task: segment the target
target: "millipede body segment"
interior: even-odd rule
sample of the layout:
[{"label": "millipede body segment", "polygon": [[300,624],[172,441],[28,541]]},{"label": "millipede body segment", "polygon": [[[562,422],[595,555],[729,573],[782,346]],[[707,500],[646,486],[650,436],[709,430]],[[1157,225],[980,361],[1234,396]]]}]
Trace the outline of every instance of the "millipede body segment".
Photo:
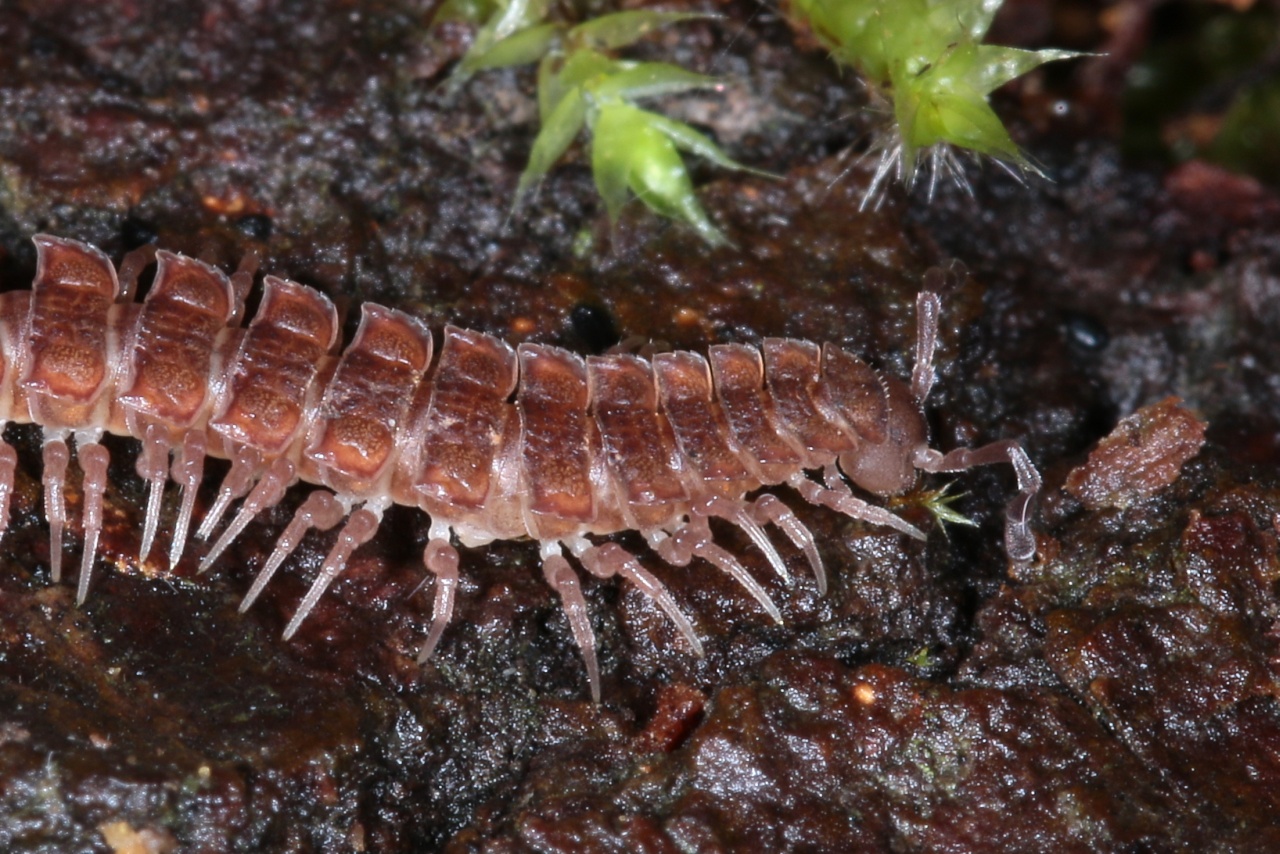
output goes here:
[{"label": "millipede body segment", "polygon": [[[811,532],[767,486],[789,483],[806,501],[922,539],[916,527],[854,493],[889,496],[912,488],[918,471],[951,471],[998,462],[1012,463],[1020,490],[1007,509],[1006,546],[1012,561],[1029,561],[1036,550],[1027,517],[1040,479],[1022,449],[1010,440],[944,454],[929,448],[921,406],[931,386],[940,301],[929,292],[920,294],[915,367],[910,385],[880,373],[837,346],[768,338],[760,346],[714,345],[706,358],[693,352],[582,357],[537,343],[513,347],[488,335],[446,326],[438,349],[424,324],[403,312],[366,304],[355,337],[339,355],[339,324],[332,302],[309,287],[266,275],[259,308],[246,327],[241,324],[254,266],[245,263],[231,277],[202,262],[164,251],[130,253],[118,271],[101,251],[77,241],[38,235],[38,270],[31,290],[0,294],[0,419],[42,426],[46,516],[50,525],[52,579],[61,580],[64,479],[73,443],[84,474],[84,543],[76,601],[86,598],[101,526],[108,457],[99,441],[104,431],[141,440],[137,470],[150,486],[141,557],[153,547],[165,485],[172,477],[182,492],[168,560],[176,566],[184,550],[207,455],[228,459],[232,464],[196,535],[210,539],[235,500],[244,499],[200,563],[203,572],[254,518],[300,480],[319,487],[301,504],[244,599],[246,609],[309,530],[345,524],[285,633],[290,638],[356,548],[374,536],[385,508],[394,503],[422,509],[431,519],[423,563],[436,579],[432,625],[419,657],[427,659],[451,619],[460,563],[454,540],[470,547],[501,539],[531,538],[539,544],[545,579],[560,597],[598,701],[599,677],[585,600],[571,558],[594,576],[627,578],[668,615],[696,653],[702,650],[692,627],[663,585],[629,552],[600,536],[635,529],[666,562],[683,567],[699,556],[734,577],[776,621],[782,618],[768,594],[732,554],[715,544],[708,521],[719,517],[741,528],[782,578],[788,569],[763,527],[772,523],[805,554],[822,590],[824,568]],[[16,463],[14,448],[0,442],[0,531],[7,520]],[[135,281],[154,256],[155,277],[143,303],[134,300]]]}]

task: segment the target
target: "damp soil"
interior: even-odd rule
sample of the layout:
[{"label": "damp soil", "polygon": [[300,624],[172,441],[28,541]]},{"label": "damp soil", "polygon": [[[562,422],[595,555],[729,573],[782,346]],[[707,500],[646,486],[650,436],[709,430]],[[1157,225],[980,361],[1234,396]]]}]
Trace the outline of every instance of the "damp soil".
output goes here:
[{"label": "damp soil", "polygon": [[[892,508],[931,533],[924,544],[805,505],[793,491],[777,490],[816,534],[832,586],[820,596],[799,551],[780,545],[795,580],[784,584],[741,534],[715,531],[779,603],[781,626],[710,566],[664,567],[635,534],[616,537],[671,589],[707,648],[697,659],[649,601],[620,583],[583,579],[600,651],[604,702],[592,705],[574,641],[527,541],[464,550],[457,616],[431,662],[414,659],[430,621],[431,588],[420,563],[428,525],[419,512],[395,507],[291,642],[279,636],[333,539],[313,534],[246,615],[236,607],[306,490],[298,486],[207,573],[197,577],[198,545],[178,567],[137,559],[144,493],[133,440],[115,438],[102,550],[88,604],[76,608],[71,586],[51,583],[36,430],[8,427],[21,458],[0,568],[0,850],[19,852],[1089,851],[1280,850],[1280,558],[1280,199],[1273,188],[1199,157],[1145,156],[1128,144],[1128,90],[1148,46],[1208,5],[1009,1],[992,36],[1004,43],[1106,52],[1033,75],[995,97],[1015,136],[1053,180],[973,167],[969,189],[891,190],[878,206],[862,206],[872,167],[857,158],[876,122],[860,89],[768,6],[732,1],[637,48],[725,79],[725,89],[662,104],[774,179],[693,166],[701,201],[734,245],[715,249],[633,203],[611,227],[592,188],[588,151],[577,146],[515,212],[511,198],[538,122],[529,70],[481,73],[455,94],[441,84],[471,36],[460,24],[430,32],[431,2],[79,2],[0,1],[0,285],[29,288],[38,231],[90,241],[116,259],[146,242],[232,267],[252,251],[267,270],[323,289],[349,320],[364,300],[412,311],[438,330],[448,323],[593,354],[620,342],[691,349],[780,335],[837,343],[895,375],[910,376],[915,296],[926,281],[944,292],[938,382],[927,408],[935,448],[1018,439],[1045,476],[1035,518],[1038,559],[1011,567],[1000,546],[1004,507],[1015,487],[1003,466],[929,479],[974,526],[935,524],[917,491]],[[78,565],[80,491],[72,467],[67,564]]]}]

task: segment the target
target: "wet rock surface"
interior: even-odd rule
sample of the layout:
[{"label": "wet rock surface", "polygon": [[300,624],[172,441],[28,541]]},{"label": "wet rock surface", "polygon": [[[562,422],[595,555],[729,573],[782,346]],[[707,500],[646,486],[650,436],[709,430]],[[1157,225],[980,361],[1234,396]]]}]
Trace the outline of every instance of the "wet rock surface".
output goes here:
[{"label": "wet rock surface", "polygon": [[[1017,137],[1056,180],[1019,183],[993,167],[971,173],[973,196],[943,185],[933,201],[893,192],[877,210],[860,209],[870,169],[840,152],[865,136],[861,94],[769,12],[743,3],[662,34],[640,51],[727,78],[726,91],[674,103],[741,161],[780,173],[776,180],[697,168],[703,204],[736,246],[714,250],[632,204],[612,230],[593,191],[585,151],[576,149],[514,217],[507,208],[537,123],[530,71],[480,74],[451,100],[438,84],[469,38],[464,27],[428,34],[431,3],[0,2],[0,278],[7,289],[30,286],[35,231],[89,240],[116,257],[147,241],[233,266],[247,250],[262,253],[263,269],[320,287],[352,315],[365,299],[412,311],[437,329],[448,323],[591,353],[633,336],[684,349],[781,335],[835,342],[906,378],[921,281],[945,282],[938,382],[928,408],[935,447],[942,449],[1019,438],[1045,475],[1033,565],[1010,568],[999,543],[1013,478],[1003,467],[928,480],[926,489],[954,480],[955,508],[978,525],[941,529],[911,496],[892,509],[931,532],[924,545],[811,507],[779,490],[819,539],[833,588],[820,597],[797,550],[782,548],[797,581],[785,587],[745,537],[717,527],[718,538],[769,588],[786,621],[776,627],[735,584],[705,564],[664,568],[634,535],[621,535],[691,616],[708,654],[695,659],[660,612],[625,585],[583,579],[601,656],[605,702],[591,705],[578,652],[529,542],[465,550],[456,619],[430,664],[413,662],[431,615],[420,562],[428,525],[418,512],[395,508],[290,643],[278,638],[333,540],[313,534],[245,616],[235,607],[306,490],[297,487],[206,575],[195,576],[198,550],[172,571],[160,556],[137,562],[145,484],[132,472],[136,442],[114,440],[103,554],[87,606],[76,608],[70,585],[50,585],[36,431],[10,426],[22,460],[0,567],[0,849],[8,851],[436,851],[1279,850],[1280,737],[1277,521],[1280,510],[1280,199],[1264,185],[1197,160],[1172,168],[1132,163],[1096,129],[1119,121],[1115,86],[1142,39],[1089,4],[1009,3],[993,34],[999,41],[1111,52],[997,95]],[[1120,419],[1175,394],[1209,425],[1202,451],[1122,501],[1081,502],[1063,483],[1083,465]],[[73,466],[67,555],[77,555],[80,501]]]}]

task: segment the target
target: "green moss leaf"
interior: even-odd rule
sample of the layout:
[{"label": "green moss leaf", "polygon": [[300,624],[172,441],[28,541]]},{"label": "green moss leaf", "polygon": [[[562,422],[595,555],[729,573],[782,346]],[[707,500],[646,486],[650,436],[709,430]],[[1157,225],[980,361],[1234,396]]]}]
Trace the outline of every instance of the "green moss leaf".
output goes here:
[{"label": "green moss leaf", "polygon": [[497,0],[494,12],[479,29],[472,44],[451,77],[451,85],[458,86],[473,74],[488,67],[500,67],[486,64],[486,58],[502,42],[522,31],[540,25],[547,14],[547,0]]},{"label": "green moss leaf", "polygon": [[587,111],[587,103],[580,88],[575,88],[563,96],[551,112],[534,141],[528,162],[519,180],[516,195],[516,202],[543,177],[568,148],[585,123]]},{"label": "green moss leaf", "polygon": [[953,40],[970,40],[978,43],[985,37],[996,14],[1003,4],[1005,0],[927,0],[927,28]]},{"label": "green moss leaf", "polygon": [[563,31],[562,25],[551,23],[545,23],[525,29],[495,44],[469,66],[468,70],[474,72],[528,64],[539,61],[549,50]]},{"label": "green moss leaf", "polygon": [[711,88],[719,85],[715,78],[689,71],[671,64],[658,62],[646,62],[631,64],[620,63],[617,70],[592,87],[593,94],[604,100],[619,98],[632,99],[678,93],[699,88]]},{"label": "green moss leaf", "polygon": [[592,161],[593,177],[598,191],[605,204],[610,222],[615,222],[626,199],[630,173],[633,163],[648,156],[653,134],[639,116],[639,111],[620,103],[612,103],[601,108],[592,130]]},{"label": "green moss leaf", "polygon": [[614,13],[589,20],[571,29],[566,38],[572,49],[588,47],[600,50],[612,50],[630,45],[659,28],[671,24],[689,20],[711,18],[716,16],[699,13],[667,12],[648,10],[633,10]]},{"label": "green moss leaf", "polygon": [[479,24],[491,17],[499,9],[496,0],[446,0],[438,9],[431,19],[430,26],[434,27],[448,21],[464,21]]},{"label": "green moss leaf", "polygon": [[913,176],[918,151],[937,145],[951,145],[1025,166],[1026,162],[987,100],[987,94],[1005,83],[1047,62],[1076,56],[1073,52],[1056,50],[1032,51],[968,43],[954,45],[921,72],[912,74],[899,63],[892,76],[896,117],[903,146],[903,172],[908,184]]},{"label": "green moss leaf", "polygon": [[769,173],[745,166],[730,158],[711,140],[688,125],[653,113],[646,113],[649,118],[649,126],[660,132],[675,144],[679,149],[699,156],[723,168],[746,171],[766,177],[775,177]]},{"label": "green moss leaf", "polygon": [[698,202],[686,169],[674,143],[659,127],[666,119],[618,101],[603,105],[593,129],[593,172],[598,190],[605,202],[611,221],[616,220],[629,188],[650,208],[661,215],[688,223],[710,245],[723,245],[728,242],[706,215]]},{"label": "green moss leaf", "polygon": [[594,50],[584,49],[572,52],[563,61],[555,75],[555,85],[564,90],[575,88],[594,89],[607,77],[629,66]]},{"label": "green moss leaf", "polygon": [[1050,49],[1031,51],[1007,47],[973,44],[957,46],[948,56],[946,73],[962,80],[964,84],[977,93],[984,95],[1048,62],[1073,58],[1083,55],[1073,51]]},{"label": "green moss leaf", "polygon": [[962,498],[965,494],[949,494],[952,484],[946,484],[941,489],[923,492],[920,497],[921,503],[945,529],[945,524],[951,524],[972,527],[977,527],[977,522],[963,515],[952,506],[954,502]]},{"label": "green moss leaf", "polygon": [[933,88],[922,86],[913,91],[900,91],[895,104],[895,114],[903,147],[902,154],[904,180],[909,184],[913,177],[918,152],[941,144],[952,145],[1021,163],[1021,157],[1016,146],[983,95],[965,87]]},{"label": "green moss leaf", "polygon": [[574,90],[585,90],[614,71],[619,66],[617,61],[595,51],[582,50],[570,54],[567,58],[559,55],[549,55],[543,58],[538,68],[538,96],[540,119],[545,126],[553,111],[567,93]]}]

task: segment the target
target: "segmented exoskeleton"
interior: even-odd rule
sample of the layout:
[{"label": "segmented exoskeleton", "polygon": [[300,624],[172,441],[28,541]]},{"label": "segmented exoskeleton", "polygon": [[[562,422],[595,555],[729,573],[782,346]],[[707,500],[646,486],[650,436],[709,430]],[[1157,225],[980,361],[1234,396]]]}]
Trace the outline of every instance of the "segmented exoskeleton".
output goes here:
[{"label": "segmented exoskeleton", "polygon": [[[720,517],[742,529],[783,579],[789,572],[762,526],[772,522],[805,554],[822,591],[827,580],[811,531],[766,486],[787,483],[809,502],[922,539],[918,528],[855,495],[852,486],[882,497],[911,489],[918,471],[939,472],[998,462],[1012,463],[1020,490],[1007,509],[1006,546],[1012,561],[1028,562],[1036,549],[1027,517],[1041,480],[1025,454],[1012,440],[944,454],[929,448],[921,406],[933,383],[939,300],[929,292],[920,294],[915,368],[909,386],[830,344],[770,338],[759,348],[733,344],[712,346],[707,358],[691,352],[581,357],[554,347],[527,343],[514,348],[491,336],[447,326],[433,362],[433,337],[418,319],[366,303],[354,340],[337,356],[338,318],[330,300],[309,287],[266,275],[260,306],[246,328],[240,322],[254,270],[248,263],[230,277],[200,261],[163,251],[131,253],[117,271],[102,252],[81,242],[37,235],[38,270],[31,290],[0,294],[0,419],[43,426],[45,507],[50,527],[52,579],[61,579],[64,487],[72,436],[84,477],[84,545],[76,601],[87,596],[101,524],[109,455],[99,441],[105,431],[141,440],[137,469],[150,488],[140,556],[145,559],[155,539],[164,487],[171,476],[182,491],[168,559],[175,566],[183,554],[206,455],[230,459],[230,470],[196,534],[209,539],[234,500],[245,500],[200,563],[203,572],[259,512],[276,504],[299,479],[320,486],[300,506],[241,604],[246,609],[310,528],[344,527],[283,635],[291,637],[356,548],[374,536],[384,510],[392,503],[421,508],[432,520],[423,561],[435,578],[433,621],[419,660],[429,657],[452,615],[460,558],[451,540],[470,546],[525,537],[538,541],[545,579],[558,594],[587,666],[592,696],[599,701],[599,675],[585,601],[566,551],[594,576],[624,576],[666,613],[697,654],[700,640],[662,583],[620,545],[591,538],[635,529],[666,562],[683,567],[699,556],[733,576],[777,622],[782,619],[770,596],[733,555],[716,545],[707,520]],[[0,531],[8,518],[17,455],[0,442]],[[157,270],[144,302],[133,301],[134,283],[153,255]]]}]

